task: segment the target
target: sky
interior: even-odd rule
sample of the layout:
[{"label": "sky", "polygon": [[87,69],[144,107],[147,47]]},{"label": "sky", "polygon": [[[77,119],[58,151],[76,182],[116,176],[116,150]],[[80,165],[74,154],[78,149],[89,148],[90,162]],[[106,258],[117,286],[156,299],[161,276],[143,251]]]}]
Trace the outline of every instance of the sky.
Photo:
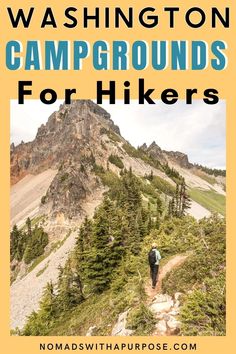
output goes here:
[{"label": "sky", "polygon": [[[188,154],[190,162],[194,163],[198,163],[211,168],[220,168],[225,169],[226,163],[226,158],[225,154],[226,148],[226,106],[225,101],[221,100],[217,105],[207,105],[201,100],[194,100],[192,105],[186,105],[185,101],[179,99],[178,103],[171,106],[158,101],[156,105],[139,105],[136,101],[132,101],[130,105],[124,105],[121,101],[113,105],[109,105],[108,102],[101,106],[111,114],[112,120],[120,127],[121,135],[135,147],[142,145],[144,143],[150,144],[154,141],[163,149],[167,150],[178,151]],[[16,100],[11,100],[11,141],[18,145],[22,140],[25,142],[33,140],[37,132],[39,126],[46,123],[50,114],[59,109],[60,104],[63,102],[59,99],[54,105],[46,105],[37,100],[26,100],[24,105],[18,105]]]}]

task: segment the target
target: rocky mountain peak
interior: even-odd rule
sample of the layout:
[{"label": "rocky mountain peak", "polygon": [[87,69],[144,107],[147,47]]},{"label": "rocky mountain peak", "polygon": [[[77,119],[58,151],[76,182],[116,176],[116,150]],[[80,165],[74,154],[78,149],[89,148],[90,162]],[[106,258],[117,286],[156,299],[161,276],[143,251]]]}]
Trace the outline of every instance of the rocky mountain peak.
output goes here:
[{"label": "rocky mountain peak", "polygon": [[49,118],[47,123],[39,128],[35,139],[39,139],[44,136],[52,134],[53,135],[57,135],[62,132],[67,133],[67,137],[72,134],[72,136],[77,133],[77,137],[82,137],[84,136],[88,138],[92,129],[97,123],[104,124],[114,131],[118,134],[120,134],[119,129],[110,118],[110,114],[101,107],[96,104],[90,100],[74,100],[70,105],[62,104],[57,112],[54,112]]},{"label": "rocky mountain peak", "polygon": [[110,114],[90,100],[74,100],[71,105],[62,104],[59,109],[50,116],[46,124],[42,124],[39,128],[35,139],[31,142],[27,143],[23,143],[15,147],[11,145],[11,181],[13,185],[25,176],[29,174],[38,174],[49,169],[58,170],[48,190],[47,194],[43,199],[45,207],[50,204],[53,215],[63,214],[67,217],[72,218],[78,216],[81,210],[82,201],[87,199],[95,190],[101,186],[99,180],[93,172],[93,169],[96,164],[106,168],[109,156],[112,152],[112,149],[117,149],[113,145],[112,137],[116,137],[117,141],[121,139],[119,129],[110,118]]},{"label": "rocky mountain peak", "polygon": [[[25,144],[23,142],[17,146],[11,145],[11,152],[12,178],[19,180],[22,176],[19,172],[25,170],[25,173],[37,173],[48,167],[55,168],[61,165],[62,160],[68,160],[68,157],[76,153],[76,150],[81,156],[81,150],[88,146],[94,147],[100,139],[102,127],[107,131],[111,130],[120,135],[119,129],[110,118],[110,114],[90,100],[74,100],[71,105],[62,104],[57,112],[51,114],[46,124],[42,124],[38,130],[35,139],[31,142]],[[19,178],[15,175],[19,173]]]},{"label": "rocky mountain peak", "polygon": [[162,151],[160,147],[159,147],[155,141],[153,141],[151,145],[150,143],[149,150],[155,150],[153,149],[160,151]]},{"label": "rocky mountain peak", "polygon": [[141,149],[144,151],[146,151],[148,147],[146,143],[145,143],[141,145],[140,148]]},{"label": "rocky mountain peak", "polygon": [[146,143],[141,146],[141,150],[142,149],[147,153],[154,159],[155,159],[164,164],[167,162],[167,161],[164,154],[162,150],[157,144],[154,140],[148,147]]},{"label": "rocky mountain peak", "polygon": [[84,113],[91,112],[97,115],[101,116],[106,119],[110,120],[110,114],[100,106],[96,104],[91,100],[75,100],[70,104],[72,105],[65,105],[65,102],[63,105],[62,104],[60,108],[65,107],[70,109],[71,110],[75,110],[80,114]]}]

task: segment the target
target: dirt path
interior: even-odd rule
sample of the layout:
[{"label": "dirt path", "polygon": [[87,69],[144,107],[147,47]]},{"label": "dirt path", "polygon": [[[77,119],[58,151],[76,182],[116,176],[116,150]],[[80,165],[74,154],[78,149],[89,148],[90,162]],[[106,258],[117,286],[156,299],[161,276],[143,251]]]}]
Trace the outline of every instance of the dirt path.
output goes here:
[{"label": "dirt path", "polygon": [[187,258],[188,258],[190,254],[185,254],[187,255],[177,255],[170,259],[164,266],[160,268],[159,272],[158,281],[157,287],[154,289],[152,289],[151,285],[151,281],[149,280],[145,287],[146,294],[148,295],[148,303],[151,303],[153,299],[155,296],[156,295],[161,293],[162,281],[165,277],[170,271],[184,263]]},{"label": "dirt path", "polygon": [[182,294],[177,292],[172,296],[162,293],[162,281],[165,277],[170,271],[184,263],[191,253],[183,255],[177,255],[173,257],[164,265],[160,269],[158,283],[156,289],[152,289],[150,280],[146,285],[145,290],[148,297],[147,300],[147,304],[149,308],[153,313],[156,319],[156,323],[155,328],[152,334],[154,336],[167,336],[178,335],[180,331],[181,324],[178,319],[179,309],[180,305],[179,298]]}]

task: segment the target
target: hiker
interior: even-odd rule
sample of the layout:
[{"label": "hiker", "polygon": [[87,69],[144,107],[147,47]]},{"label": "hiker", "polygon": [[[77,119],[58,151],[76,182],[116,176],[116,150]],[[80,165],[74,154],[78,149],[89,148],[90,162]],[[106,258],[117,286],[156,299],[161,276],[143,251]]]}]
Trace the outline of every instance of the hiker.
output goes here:
[{"label": "hiker", "polygon": [[152,249],[150,250],[148,258],[150,267],[150,274],[152,282],[152,287],[154,290],[157,282],[159,266],[159,262],[161,258],[160,252],[157,249],[157,244],[155,243],[152,244]]}]

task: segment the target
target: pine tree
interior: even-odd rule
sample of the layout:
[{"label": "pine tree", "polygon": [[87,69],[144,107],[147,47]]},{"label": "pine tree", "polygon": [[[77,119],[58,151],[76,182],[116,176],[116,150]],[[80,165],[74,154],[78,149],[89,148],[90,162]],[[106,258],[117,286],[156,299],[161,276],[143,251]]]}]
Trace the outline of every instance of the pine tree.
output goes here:
[{"label": "pine tree", "polygon": [[132,174],[132,169],[130,168],[128,172],[124,169],[124,174],[121,179],[121,189],[119,192],[118,201],[118,205],[122,207],[126,207],[128,210],[128,212],[136,212],[142,205],[142,200],[139,182],[136,176]]},{"label": "pine tree", "polygon": [[161,216],[163,211],[162,208],[162,202],[160,198],[157,198],[156,201],[156,213],[154,227],[155,229],[159,229],[160,228],[161,220]]},{"label": "pine tree", "polygon": [[117,268],[126,252],[125,241],[126,236],[127,238],[127,225],[128,227],[127,221],[123,212],[120,208],[116,208],[114,207],[111,212],[111,216],[110,233],[109,237],[110,239],[109,245],[110,247],[109,266],[113,269]]},{"label": "pine tree", "polygon": [[28,217],[26,221],[27,231],[28,238],[31,238],[32,236],[32,230],[31,219]]},{"label": "pine tree", "polygon": [[40,306],[39,315],[43,319],[46,326],[50,326],[50,324],[56,317],[58,313],[58,311],[56,301],[56,296],[54,290],[54,288],[52,282],[48,282],[46,286],[42,299],[40,302]]},{"label": "pine tree", "polygon": [[64,268],[61,267],[58,279],[58,293],[57,300],[58,306],[61,311],[66,311],[82,302],[84,299],[82,287],[82,283],[79,275],[76,271],[76,269],[72,267],[72,263],[71,258],[69,258]]},{"label": "pine tree", "polygon": [[25,336],[37,336],[46,334],[45,331],[45,325],[42,323],[41,322],[37,312],[33,311],[30,315],[27,320],[27,322],[22,332],[22,335]]},{"label": "pine tree", "polygon": [[153,179],[153,171],[152,169],[149,177],[149,180],[152,181]]},{"label": "pine tree", "polygon": [[20,233],[16,225],[15,224],[10,234],[10,250],[11,260],[12,260],[17,257],[16,256],[18,251],[18,245],[20,237]]},{"label": "pine tree", "polygon": [[148,210],[142,207],[140,208],[140,212],[138,215],[139,220],[140,236],[140,241],[142,241],[144,237],[148,234],[153,227],[153,223],[151,213],[150,203],[149,202],[148,209]]},{"label": "pine tree", "polygon": [[176,217],[180,216],[181,210],[181,206],[180,189],[179,184],[176,184],[175,199],[172,203],[173,207],[173,216],[177,216]]},{"label": "pine tree", "polygon": [[56,296],[54,292],[54,288],[52,282],[51,282],[46,285],[44,291],[43,296],[41,300],[38,312],[33,311],[29,317],[27,322],[23,330],[23,335],[30,336],[47,335],[48,331],[52,326],[55,320],[59,315],[59,313],[57,305]]},{"label": "pine tree", "polygon": [[34,259],[43,254],[45,248],[48,243],[48,235],[43,229],[43,228],[36,226],[32,232],[31,230],[32,236],[30,236],[32,237],[27,239],[27,245],[24,254],[24,259],[26,264],[28,264]]},{"label": "pine tree", "polygon": [[80,228],[79,234],[76,242],[75,253],[74,258],[75,256],[77,270],[80,274],[81,278],[84,278],[86,269],[86,260],[88,256],[88,252],[91,250],[93,239],[93,224],[91,220],[90,220],[86,217],[84,222]]},{"label": "pine tree", "polygon": [[121,178],[121,183],[119,193],[117,196],[117,207],[119,207],[124,211],[126,219],[128,224],[126,232],[127,238],[126,245],[134,254],[138,254],[140,250],[140,243],[144,235],[147,231],[148,216],[145,222],[143,218],[145,213],[142,209],[142,198],[141,194],[140,185],[137,177],[132,173],[131,167],[129,171],[124,169],[123,175]]},{"label": "pine tree", "polygon": [[186,211],[190,208],[191,208],[191,200],[187,192],[187,190],[186,185],[184,180],[183,183],[181,185],[180,192],[181,206],[180,215],[182,216],[186,215]]},{"label": "pine tree", "polygon": [[162,202],[160,198],[157,198],[156,201],[156,206],[158,215],[161,216],[163,210],[162,209]]},{"label": "pine tree", "polygon": [[180,185],[176,183],[176,189],[174,197],[173,197],[169,203],[168,208],[168,215],[170,216],[181,217],[185,215],[186,215],[186,211],[191,207],[191,201],[187,192],[187,188],[184,179],[182,179],[182,183]]},{"label": "pine tree", "polygon": [[157,212],[156,215],[155,221],[154,228],[158,230],[160,229],[161,221],[159,212]]},{"label": "pine tree", "polygon": [[16,225],[14,225],[10,235],[10,251],[11,261],[14,259],[18,260],[16,261],[21,261],[23,257],[25,250],[27,242],[27,236],[23,231],[18,229]]},{"label": "pine tree", "polygon": [[141,236],[140,221],[141,216],[140,211],[140,210],[135,213],[134,212],[127,215],[128,219],[129,229],[129,236],[127,241],[128,247],[131,252],[136,255],[138,255],[140,251]]},{"label": "pine tree", "polygon": [[93,240],[93,244],[88,256],[87,262],[89,271],[87,275],[91,287],[93,288],[94,292],[100,293],[108,287],[110,283],[112,270],[109,266],[110,258],[110,249],[109,245],[110,239],[110,225],[112,213],[111,214],[112,207],[112,203],[107,196],[100,208],[96,212],[94,217]]},{"label": "pine tree", "polygon": [[171,217],[176,216],[176,198],[174,197],[172,197],[168,204],[168,216]]}]

